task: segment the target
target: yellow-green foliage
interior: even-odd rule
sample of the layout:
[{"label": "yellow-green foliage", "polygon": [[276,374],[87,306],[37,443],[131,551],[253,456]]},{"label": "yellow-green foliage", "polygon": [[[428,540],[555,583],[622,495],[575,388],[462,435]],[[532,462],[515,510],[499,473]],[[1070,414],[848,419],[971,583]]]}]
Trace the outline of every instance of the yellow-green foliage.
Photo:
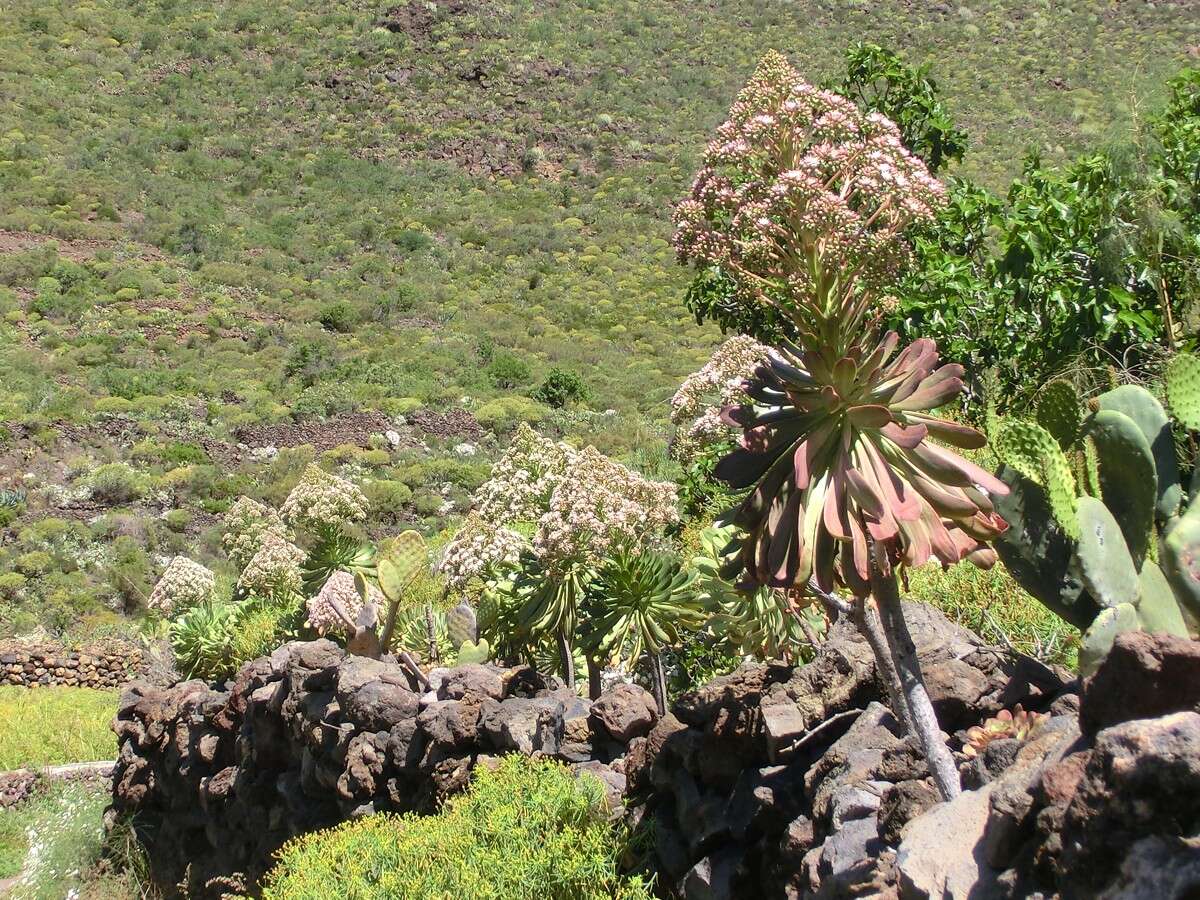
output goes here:
[{"label": "yellow-green foliage", "polygon": [[617,859],[623,847],[622,836],[608,823],[601,784],[589,776],[577,778],[561,763],[512,756],[503,759],[496,770],[478,769],[472,787],[435,817],[377,815],[298,838],[281,849],[278,866],[268,875],[263,895],[268,900],[323,900],[328,897],[370,900],[401,898],[453,898],[459,900],[648,900],[653,895],[639,879],[621,878],[617,872]]},{"label": "yellow-green foliage", "polygon": [[944,570],[934,566],[924,566],[908,572],[910,598],[938,607],[953,620],[977,632],[986,640],[998,646],[1010,645],[1021,651],[1045,660],[1075,667],[1079,640],[1079,632],[1023,590],[1000,563],[986,571],[964,562]]},{"label": "yellow-green foliage", "polygon": [[69,687],[50,687],[31,689],[12,686],[0,686],[0,771],[26,767],[110,759],[116,756],[116,739],[109,728],[116,711],[117,692]]}]

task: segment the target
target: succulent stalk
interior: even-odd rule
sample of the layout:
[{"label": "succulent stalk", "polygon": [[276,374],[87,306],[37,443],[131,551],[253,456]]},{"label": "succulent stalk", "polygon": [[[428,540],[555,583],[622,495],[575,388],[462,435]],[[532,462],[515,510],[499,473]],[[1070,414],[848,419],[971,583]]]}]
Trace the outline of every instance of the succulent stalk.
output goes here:
[{"label": "succulent stalk", "polygon": [[[780,339],[739,388],[745,402],[725,407],[721,419],[742,432],[738,447],[715,467],[716,477],[749,494],[726,518],[742,530],[728,548],[733,557],[721,573],[745,587],[806,588],[812,580],[820,597],[845,586],[857,599],[856,619],[865,629],[897,715],[918,734],[943,797],[959,792],[957,774],[939,733],[900,605],[897,570],[936,561],[947,566],[965,559],[986,568],[997,558],[986,543],[1007,528],[991,498],[1007,493],[1007,485],[948,448],[977,449],[986,443],[982,433],[934,414],[963,390],[963,367],[940,363],[935,342],[923,338],[902,349],[896,333],[880,334],[879,322],[891,302],[887,292],[911,255],[903,234],[910,226],[932,222],[946,190],[903,145],[897,126],[881,114],[863,114],[850,100],[806,84],[779,53],[767,53],[708,147],[690,195],[676,207],[676,247],[681,260],[720,269],[735,286],[735,303],[768,305],[791,322],[793,339]],[[863,598],[875,596],[885,641],[872,632]]]}]

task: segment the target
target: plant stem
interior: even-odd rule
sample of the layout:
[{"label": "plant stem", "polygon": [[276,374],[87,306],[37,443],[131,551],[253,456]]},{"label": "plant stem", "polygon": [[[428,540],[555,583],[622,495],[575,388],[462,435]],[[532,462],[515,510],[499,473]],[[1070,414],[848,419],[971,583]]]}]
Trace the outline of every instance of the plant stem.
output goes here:
[{"label": "plant stem", "polygon": [[589,690],[589,699],[594,700],[599,698],[602,691],[602,685],[601,668],[598,662],[591,654],[586,656],[586,663],[588,672]]},{"label": "plant stem", "polygon": [[436,633],[432,604],[426,603],[424,607],[428,645],[430,661],[434,663],[440,662],[440,657],[437,646]]},{"label": "plant stem", "polygon": [[575,675],[573,654],[565,631],[559,630],[556,636],[560,659],[560,664],[566,686],[573,690],[575,689]]},{"label": "plant stem", "polygon": [[902,603],[894,573],[884,575],[879,564],[879,557],[887,551],[883,546],[875,544],[871,576],[872,590],[878,607],[882,629],[886,637],[891,659],[899,678],[912,721],[913,729],[922,745],[931,773],[943,799],[950,800],[961,793],[961,783],[952,755],[941,737],[935,713],[921,674],[914,641],[904,619]]},{"label": "plant stem", "polygon": [[653,692],[660,716],[665,716],[666,710],[667,691],[665,669],[661,651],[650,654],[651,662]]},{"label": "plant stem", "polygon": [[395,601],[390,601],[383,631],[380,637],[381,651],[385,653],[389,652],[393,633],[399,606],[399,600]]},{"label": "plant stem", "polygon": [[906,733],[915,733],[915,728],[897,669],[893,662],[889,647],[878,619],[867,605],[866,599],[858,599],[853,603],[852,612],[855,623],[859,630],[866,638],[875,658],[879,677],[886,687],[890,707]]}]

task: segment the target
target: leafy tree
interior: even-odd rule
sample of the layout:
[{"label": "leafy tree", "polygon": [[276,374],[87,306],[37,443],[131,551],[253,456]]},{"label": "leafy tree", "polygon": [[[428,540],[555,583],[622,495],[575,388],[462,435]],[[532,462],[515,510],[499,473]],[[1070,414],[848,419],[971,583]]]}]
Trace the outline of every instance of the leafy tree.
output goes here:
[{"label": "leafy tree", "polygon": [[948,162],[961,160],[968,146],[968,137],[965,131],[957,126],[929,71],[928,63],[917,66],[910,65],[896,52],[868,42],[858,42],[848,49],[846,55],[847,72],[841,82],[831,85],[839,94],[853,100],[864,111],[881,113],[896,124],[906,147],[924,160],[930,171],[935,174]]},{"label": "leafy tree", "polygon": [[537,388],[531,392],[530,397],[551,407],[561,409],[573,403],[584,402],[589,398],[590,392],[582,378],[575,372],[559,368],[552,368]]}]

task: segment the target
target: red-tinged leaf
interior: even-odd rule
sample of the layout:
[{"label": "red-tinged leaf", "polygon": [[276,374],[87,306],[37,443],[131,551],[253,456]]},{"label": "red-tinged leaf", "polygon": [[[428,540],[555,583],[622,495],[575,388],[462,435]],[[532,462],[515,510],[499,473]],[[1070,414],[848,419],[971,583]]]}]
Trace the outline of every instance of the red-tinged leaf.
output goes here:
[{"label": "red-tinged leaf", "polygon": [[913,413],[909,415],[910,421],[922,424],[928,429],[930,436],[935,439],[962,449],[980,449],[986,445],[986,436],[979,431],[969,426],[927,415]]},{"label": "red-tinged leaf", "polygon": [[946,449],[932,443],[923,443],[910,451],[910,460],[936,480],[959,487],[975,486],[984,489],[990,494],[1002,496],[1008,494],[1009,488],[1003,482],[977,465]]},{"label": "red-tinged leaf", "polygon": [[[870,549],[864,529],[857,520],[851,517],[850,522],[852,568],[862,582],[869,582],[870,574]],[[847,567],[843,564],[843,576],[847,571]],[[847,551],[843,550],[843,558]]]},{"label": "red-tinged leaf", "polygon": [[935,381],[931,378],[922,383],[911,395],[904,399],[899,399],[900,395],[899,391],[891,404],[891,408],[903,411],[915,411],[933,409],[941,406],[959,395],[964,387],[961,378],[949,378]]},{"label": "red-tinged leaf", "polygon": [[844,461],[831,473],[830,488],[826,495],[823,511],[823,522],[826,530],[835,537],[844,540],[848,540],[850,536],[849,527],[849,519],[846,501],[847,485],[846,467]]},{"label": "red-tinged leaf", "polygon": [[871,353],[861,364],[860,369],[865,372],[871,372],[885,365],[899,344],[899,335],[893,331],[889,331],[880,341]]},{"label": "red-tinged leaf", "polygon": [[824,466],[824,460],[829,451],[831,439],[835,433],[835,422],[827,421],[816,428],[803,443],[798,446],[794,453],[794,481],[800,489],[808,488],[813,478]]},{"label": "red-tinged leaf", "polygon": [[789,500],[773,536],[767,562],[772,585],[789,586],[793,583],[799,562],[802,533],[801,522],[804,512],[801,502],[802,495],[800,491],[795,491]]},{"label": "red-tinged leaf", "polygon": [[878,405],[861,405],[849,408],[847,413],[851,422],[858,428],[867,428],[880,429],[892,422],[892,415],[886,406]]},{"label": "red-tinged leaf", "polygon": [[913,520],[900,522],[900,526],[904,548],[904,563],[910,567],[916,567],[924,564],[929,561],[932,555],[932,550],[926,524],[922,517]]},{"label": "red-tinged leaf", "polygon": [[899,374],[919,374],[918,381],[931,371],[937,360],[937,349],[936,344],[932,339],[922,338],[914,341],[906,347],[900,353],[885,369],[885,376],[890,377]]},{"label": "red-tinged leaf", "polygon": [[896,474],[883,456],[873,444],[864,444],[864,454],[870,465],[885,502],[891,515],[899,521],[912,521],[920,516],[920,503],[918,498]]},{"label": "red-tinged leaf", "polygon": [[816,536],[813,559],[813,576],[819,588],[824,591],[831,592],[835,586],[835,574],[834,570],[837,546],[837,541],[826,530],[818,528]]},{"label": "red-tinged leaf", "polygon": [[869,477],[857,468],[850,468],[847,473],[847,482],[849,490],[851,496],[868,515],[878,520],[882,519],[887,515],[885,505],[876,485],[873,473]]},{"label": "red-tinged leaf", "polygon": [[880,429],[880,433],[886,438],[898,446],[910,450],[920,445],[927,435],[926,426],[918,424],[905,426],[895,421]]},{"label": "red-tinged leaf", "polygon": [[961,557],[960,551],[951,534],[936,513],[930,510],[930,514],[923,518],[930,538],[931,549],[934,556],[945,565],[951,565],[960,561]]},{"label": "red-tinged leaf", "polygon": [[966,496],[962,488],[943,486],[914,469],[906,475],[908,480],[913,487],[933,508],[940,515],[954,519],[972,516],[979,511],[977,506]]},{"label": "red-tinged leaf", "polygon": [[995,550],[990,547],[985,546],[981,546],[969,553],[965,556],[965,560],[982,570],[988,570],[992,568],[998,560],[998,556]]},{"label": "red-tinged leaf", "polygon": [[834,364],[832,376],[834,384],[839,394],[843,397],[854,396],[854,383],[857,375],[858,367],[854,360],[848,357],[843,357]]}]

